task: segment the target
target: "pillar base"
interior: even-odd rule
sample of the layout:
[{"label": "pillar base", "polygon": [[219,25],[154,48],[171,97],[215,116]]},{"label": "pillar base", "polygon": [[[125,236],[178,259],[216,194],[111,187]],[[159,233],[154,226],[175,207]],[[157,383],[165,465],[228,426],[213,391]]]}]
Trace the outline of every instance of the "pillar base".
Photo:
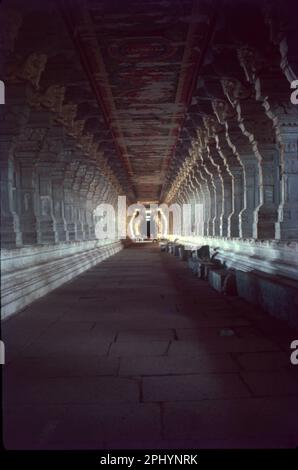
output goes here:
[{"label": "pillar base", "polygon": [[275,238],[279,240],[285,240],[283,241],[292,240],[298,241],[298,230],[297,223],[292,225],[288,225],[290,224],[286,222],[277,222],[275,225]]},{"label": "pillar base", "polygon": [[239,217],[240,218],[239,231],[239,236],[242,238],[253,238],[253,226],[254,218],[253,213],[250,208],[249,210],[245,209],[246,210],[242,211]]},{"label": "pillar base", "polygon": [[240,235],[239,228],[240,221],[239,220],[239,214],[232,214],[229,218],[228,229],[227,236],[232,238],[241,236]]}]

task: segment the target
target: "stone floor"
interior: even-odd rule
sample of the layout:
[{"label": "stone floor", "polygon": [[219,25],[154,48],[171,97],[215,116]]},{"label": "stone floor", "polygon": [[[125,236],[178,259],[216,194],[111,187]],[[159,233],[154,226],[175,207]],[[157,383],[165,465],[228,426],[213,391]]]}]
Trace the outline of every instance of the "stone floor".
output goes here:
[{"label": "stone floor", "polygon": [[[53,449],[174,448],[293,447],[298,446],[298,366],[291,366],[289,344],[298,334],[282,323],[260,312],[238,298],[227,298],[217,293],[205,282],[194,277],[185,263],[149,244],[140,244],[124,250],[35,303],[1,326],[6,346],[6,361],[3,377],[4,443],[8,449]],[[232,336],[225,336],[226,329],[232,330]]]}]

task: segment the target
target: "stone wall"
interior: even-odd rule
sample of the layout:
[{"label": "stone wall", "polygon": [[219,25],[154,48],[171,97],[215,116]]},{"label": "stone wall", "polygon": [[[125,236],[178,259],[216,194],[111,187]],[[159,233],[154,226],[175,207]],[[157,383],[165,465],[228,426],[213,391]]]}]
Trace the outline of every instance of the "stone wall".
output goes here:
[{"label": "stone wall", "polygon": [[80,274],[121,250],[124,247],[120,241],[103,243],[97,240],[94,241],[62,243],[58,245],[47,245],[8,250],[3,249],[1,255],[1,317],[4,319],[22,309],[27,305]]}]

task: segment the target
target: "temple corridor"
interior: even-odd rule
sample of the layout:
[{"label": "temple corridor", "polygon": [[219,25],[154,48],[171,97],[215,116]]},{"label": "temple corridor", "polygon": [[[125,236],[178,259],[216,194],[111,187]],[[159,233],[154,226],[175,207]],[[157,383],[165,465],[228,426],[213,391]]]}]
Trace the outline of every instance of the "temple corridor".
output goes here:
[{"label": "temple corridor", "polygon": [[3,380],[3,436],[5,449],[148,449],[298,447],[298,0],[4,0],[0,1],[0,58],[1,322],[0,361]]},{"label": "temple corridor", "polygon": [[194,277],[183,261],[160,251],[156,245],[148,243],[133,245],[108,259],[33,304],[5,323],[4,335],[9,361],[4,372],[4,437],[7,448],[47,449],[172,448],[249,447],[293,447],[297,445],[298,424],[295,413],[298,391],[298,371],[289,364],[288,343],[294,332],[280,321],[269,318],[239,298],[222,296],[210,287],[207,282]]}]

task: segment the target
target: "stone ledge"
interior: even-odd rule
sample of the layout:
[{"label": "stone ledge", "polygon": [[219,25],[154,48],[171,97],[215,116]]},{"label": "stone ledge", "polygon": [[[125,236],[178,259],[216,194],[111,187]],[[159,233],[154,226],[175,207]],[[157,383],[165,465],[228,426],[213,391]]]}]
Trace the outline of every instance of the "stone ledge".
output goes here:
[{"label": "stone ledge", "polygon": [[[216,260],[220,261],[225,268],[230,268],[235,274],[235,289],[239,296],[254,304],[259,306],[266,312],[278,318],[283,319],[293,326],[298,328],[298,317],[297,313],[298,305],[298,242],[285,242],[274,240],[234,239],[211,237],[180,237],[178,243],[189,250],[195,250],[206,244],[217,249]],[[224,287],[224,271],[216,270],[203,275],[215,289],[221,291],[220,287]],[[190,259],[189,264],[195,274],[197,273],[199,262]]]},{"label": "stone ledge", "polygon": [[101,240],[93,239],[95,240],[81,241],[74,241],[64,242],[56,244],[28,246],[12,249],[1,249],[1,272],[4,273],[13,272],[39,264],[75,254],[97,248],[101,248],[109,245],[114,242],[111,240]]},{"label": "stone ledge", "polygon": [[57,246],[46,246],[8,250],[2,250],[2,266],[1,305],[1,316],[2,320],[12,315],[39,298],[72,279],[107,258],[121,250],[124,247],[120,241],[104,244],[96,240],[94,241],[67,243]]},{"label": "stone ledge", "polygon": [[213,288],[219,292],[222,292],[223,288],[224,280],[225,279],[227,275],[227,271],[223,269],[218,269],[210,268],[208,274],[208,281],[209,283]]},{"label": "stone ledge", "polygon": [[[257,270],[266,273],[278,276],[283,276],[291,279],[298,280],[298,241],[287,242],[275,240],[263,240],[230,238],[206,237],[180,237],[178,243],[184,245],[186,249],[193,250],[197,249],[203,245],[208,245],[212,248],[218,248],[218,255],[215,257],[230,268],[238,269],[242,271],[248,271]],[[178,239],[175,235],[169,239]]]},{"label": "stone ledge", "polygon": [[235,274],[236,276],[237,290],[239,295],[253,304],[261,306],[265,311],[276,317],[284,320],[294,327],[298,328],[298,317],[297,313],[298,307],[298,283],[292,280],[274,276],[255,271],[247,272],[236,270]]}]

